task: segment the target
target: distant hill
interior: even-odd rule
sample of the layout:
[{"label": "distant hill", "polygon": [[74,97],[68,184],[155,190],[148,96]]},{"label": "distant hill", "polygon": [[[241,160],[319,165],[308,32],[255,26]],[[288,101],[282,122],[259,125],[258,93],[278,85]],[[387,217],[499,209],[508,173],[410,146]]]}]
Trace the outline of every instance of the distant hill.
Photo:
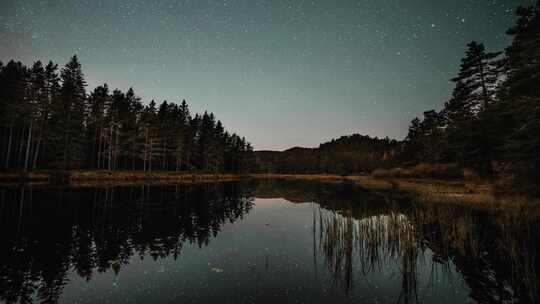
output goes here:
[{"label": "distant hill", "polygon": [[277,151],[255,151],[257,166],[257,170],[260,172],[305,174],[310,173],[347,174],[359,174],[369,172],[376,168],[387,167],[394,163],[396,151],[400,146],[400,142],[386,138],[381,139],[359,134],[355,134],[348,136],[343,136],[325,143],[320,144],[318,148],[309,148],[295,147],[281,152]]}]

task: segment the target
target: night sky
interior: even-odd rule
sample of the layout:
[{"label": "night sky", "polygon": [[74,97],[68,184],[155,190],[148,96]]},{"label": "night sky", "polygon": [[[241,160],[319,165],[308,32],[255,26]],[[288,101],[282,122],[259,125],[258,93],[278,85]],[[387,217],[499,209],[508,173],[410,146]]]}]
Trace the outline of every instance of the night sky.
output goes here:
[{"label": "night sky", "polygon": [[13,58],[29,65],[37,59],[44,61],[52,60],[62,65],[75,53],[79,56],[90,89],[106,81],[110,87],[125,90],[131,86],[144,101],[178,101],[185,97],[193,111],[211,110],[231,130],[243,135],[258,149],[283,149],[293,146],[313,147],[331,138],[354,133],[401,139],[405,136],[409,121],[428,109],[441,107],[453,88],[449,80],[456,73],[467,42],[474,40],[484,42],[489,50],[502,50],[509,41],[504,32],[514,21],[513,10],[520,4],[530,5],[535,1],[493,0],[327,0],[311,1],[257,0],[111,1],[83,0],[78,1],[58,0],[0,0],[0,60],[5,62]]}]

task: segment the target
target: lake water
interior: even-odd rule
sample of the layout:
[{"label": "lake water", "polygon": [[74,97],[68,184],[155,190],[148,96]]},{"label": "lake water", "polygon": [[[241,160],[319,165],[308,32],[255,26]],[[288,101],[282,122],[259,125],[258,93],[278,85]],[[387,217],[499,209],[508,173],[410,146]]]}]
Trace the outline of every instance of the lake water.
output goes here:
[{"label": "lake water", "polygon": [[468,208],[462,205],[420,203],[394,192],[370,191],[351,184],[324,184],[313,182],[267,180],[188,185],[147,185],[108,187],[2,187],[0,193],[0,302],[10,303],[327,303],[532,303],[540,301],[538,274],[540,269],[536,254],[540,239],[540,223],[536,217]]}]

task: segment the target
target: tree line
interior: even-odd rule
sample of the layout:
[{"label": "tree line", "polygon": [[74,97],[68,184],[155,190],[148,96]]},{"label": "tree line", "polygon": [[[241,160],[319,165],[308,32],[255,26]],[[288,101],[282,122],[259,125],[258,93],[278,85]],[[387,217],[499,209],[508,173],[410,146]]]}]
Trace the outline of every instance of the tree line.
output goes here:
[{"label": "tree line", "polygon": [[196,114],[192,115],[185,100],[178,104],[164,101],[158,105],[154,100],[144,105],[131,87],[126,93],[116,89],[112,90],[105,84],[98,86],[88,94],[82,68],[76,55],[60,70],[57,64],[50,62],[45,65],[37,60],[30,68],[12,60],[5,65],[0,62],[0,119],[1,167],[6,170],[73,169],[145,170],[224,172],[239,172],[247,170],[254,149],[243,137],[227,132],[221,122],[211,113]]},{"label": "tree line", "polygon": [[261,172],[308,174],[314,174],[318,173],[347,175],[354,174],[363,174],[378,168],[384,168],[395,164],[396,158],[396,151],[399,151],[400,142],[386,138],[380,138],[357,134],[349,135],[320,144],[318,148],[292,148],[282,152],[268,151],[258,151],[255,153],[257,157],[257,169]]},{"label": "tree line", "polygon": [[423,118],[415,118],[410,125],[401,156],[402,161],[412,163],[454,163],[473,168],[482,175],[489,176],[508,174],[531,178],[537,178],[540,167],[540,0],[535,6],[519,7],[516,11],[517,21],[506,33],[512,37],[511,44],[502,52],[487,51],[483,44],[475,41],[468,44],[466,53],[462,60],[458,75],[451,80],[455,85],[451,96],[441,111],[431,110],[424,112]]}]

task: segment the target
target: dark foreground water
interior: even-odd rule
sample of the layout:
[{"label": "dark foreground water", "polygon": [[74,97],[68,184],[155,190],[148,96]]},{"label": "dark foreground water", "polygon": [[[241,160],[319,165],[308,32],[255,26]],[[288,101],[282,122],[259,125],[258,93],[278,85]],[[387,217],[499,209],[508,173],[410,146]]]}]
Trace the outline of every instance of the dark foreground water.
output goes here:
[{"label": "dark foreground water", "polygon": [[0,302],[14,303],[340,303],[532,303],[540,301],[538,275],[537,249],[540,239],[540,225],[536,217],[476,210],[454,205],[417,203],[394,193],[368,191],[350,184],[321,184],[310,182],[253,181],[249,182],[192,185],[144,186],[84,188],[6,187],[0,189]]}]

